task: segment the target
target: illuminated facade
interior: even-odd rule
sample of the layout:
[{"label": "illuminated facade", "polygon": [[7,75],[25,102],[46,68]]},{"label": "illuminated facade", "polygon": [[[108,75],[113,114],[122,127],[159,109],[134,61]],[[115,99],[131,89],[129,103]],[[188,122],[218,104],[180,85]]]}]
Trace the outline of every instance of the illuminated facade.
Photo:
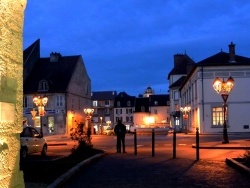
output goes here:
[{"label": "illuminated facade", "polygon": [[26,0],[0,0],[0,13],[1,11],[0,28],[1,37],[0,44],[0,83],[1,87],[0,96],[0,187],[24,187],[23,175],[19,168],[20,152],[20,143],[19,136],[22,129],[22,115],[23,107],[22,109],[23,93],[23,53],[22,49],[23,41],[22,37],[24,18],[24,10],[26,6]]},{"label": "illuminated facade", "polygon": [[[83,60],[81,55],[67,56],[62,56],[60,53],[52,52],[49,57],[40,58],[40,40],[36,40],[31,46],[24,50],[24,102],[23,119],[27,121],[29,125],[36,127],[39,131],[42,122],[43,135],[56,134],[69,134],[71,128],[75,127],[79,123],[84,121],[85,115],[82,109],[91,107],[91,81],[89,77]],[[33,102],[33,98],[35,95],[48,96],[48,101],[45,107],[45,116],[39,116],[38,112],[33,118],[32,113],[34,109],[38,111],[37,107]]]},{"label": "illuminated facade", "polygon": [[[229,45],[229,53],[224,52],[222,51],[195,64],[195,65],[191,71],[187,73],[178,88],[179,95],[176,101],[179,106],[190,106],[191,108],[190,112],[188,112],[188,118],[187,123],[190,132],[195,132],[197,127],[201,133],[217,133],[223,131],[224,113],[224,109],[226,114],[225,117],[227,125],[227,132],[249,132],[250,130],[249,118],[250,104],[249,96],[246,88],[248,88],[250,77],[250,58],[241,56],[235,54],[235,44],[231,43]],[[213,87],[214,80],[218,77],[226,80],[231,76],[234,80],[234,87],[228,96],[226,108],[223,108],[223,102],[221,97],[215,91]],[[174,98],[174,91],[170,84],[170,92]],[[181,121],[183,120],[181,116]]]}]

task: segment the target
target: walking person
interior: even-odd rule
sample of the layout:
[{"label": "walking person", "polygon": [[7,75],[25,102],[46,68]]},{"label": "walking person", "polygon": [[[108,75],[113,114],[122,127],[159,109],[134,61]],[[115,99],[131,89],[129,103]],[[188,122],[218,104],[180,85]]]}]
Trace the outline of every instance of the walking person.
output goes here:
[{"label": "walking person", "polygon": [[121,120],[118,120],[118,122],[114,129],[114,131],[117,137],[117,143],[116,147],[117,149],[117,153],[121,153],[121,143],[122,145],[123,153],[126,153],[125,148],[125,142],[126,126],[123,124],[122,124]]}]

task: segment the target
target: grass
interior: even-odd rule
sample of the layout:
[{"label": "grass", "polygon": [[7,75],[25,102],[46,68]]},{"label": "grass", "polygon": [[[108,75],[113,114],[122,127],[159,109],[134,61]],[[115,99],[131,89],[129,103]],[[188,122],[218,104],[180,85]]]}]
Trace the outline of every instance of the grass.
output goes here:
[{"label": "grass", "polygon": [[20,162],[20,169],[23,171],[24,175],[24,181],[27,182],[40,182],[48,184],[52,183],[53,181],[66,172],[78,164],[82,161],[90,157],[103,152],[103,151],[89,147],[90,148],[85,148],[80,151],[75,152],[68,156],[57,160],[39,161],[38,160],[34,161],[24,160]]}]

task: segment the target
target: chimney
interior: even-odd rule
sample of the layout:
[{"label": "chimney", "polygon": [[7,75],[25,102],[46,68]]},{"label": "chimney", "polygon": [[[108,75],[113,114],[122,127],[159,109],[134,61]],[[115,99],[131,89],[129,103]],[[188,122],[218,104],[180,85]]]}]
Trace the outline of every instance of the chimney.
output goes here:
[{"label": "chimney", "polygon": [[53,53],[53,51],[50,55],[50,62],[58,62],[58,61],[61,56],[61,54],[56,52]]},{"label": "chimney", "polygon": [[235,43],[234,45],[232,41],[228,46],[229,46],[229,62],[236,62],[235,59]]},{"label": "chimney", "polygon": [[174,57],[174,65],[175,67],[180,66],[184,65],[182,64],[185,57],[183,54],[175,54]]}]

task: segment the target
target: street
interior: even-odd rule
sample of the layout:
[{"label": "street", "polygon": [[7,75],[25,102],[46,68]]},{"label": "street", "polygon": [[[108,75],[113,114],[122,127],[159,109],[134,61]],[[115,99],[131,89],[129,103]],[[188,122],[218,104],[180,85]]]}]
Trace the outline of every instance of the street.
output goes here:
[{"label": "street", "polygon": [[[176,135],[176,157],[181,158],[196,159],[196,149],[191,146],[196,143],[196,138],[195,134],[185,134],[181,133]],[[200,159],[217,160],[225,160],[225,158],[233,158],[241,156],[246,152],[242,149],[234,149],[236,150],[228,149],[200,149]],[[165,153],[167,157],[173,156],[173,134],[163,135],[159,135],[155,134],[155,155],[161,153]],[[109,153],[116,153],[116,136],[92,135],[92,142],[95,148],[103,150]],[[137,155],[147,152],[149,156],[153,152],[148,152],[148,148],[152,148],[152,137],[149,133],[149,135],[137,135]],[[199,137],[200,141],[200,145],[205,144],[210,145],[214,145],[222,142],[221,141],[222,135],[200,135]],[[246,140],[246,144],[250,145],[249,134],[235,134],[233,135],[229,135],[230,143],[233,143],[240,139]],[[126,150],[134,154],[134,135],[128,133],[125,140],[126,144]]]},{"label": "street", "polygon": [[[39,153],[29,156],[26,160],[53,160],[70,154],[73,146],[78,143],[73,141],[67,136],[62,135],[60,136],[48,136],[46,137],[48,144],[48,152],[46,158],[42,158]],[[187,134],[179,133],[176,137],[176,157],[181,158],[196,159],[196,149],[191,146],[196,143],[196,138],[195,134]],[[236,150],[228,149],[200,149],[200,159],[219,160],[225,160],[225,158],[233,158],[241,156],[245,153],[245,149],[234,149]],[[159,154],[167,155],[166,157],[173,157],[173,134],[163,135],[155,134],[155,157]],[[103,150],[108,153],[116,153],[116,136],[96,135],[92,135],[92,142],[94,148]],[[150,134],[144,135],[137,134],[137,155],[140,155],[142,153],[151,156],[152,154],[152,137]],[[212,146],[221,142],[222,135],[199,135],[200,145],[204,144]],[[229,136],[230,144],[235,142],[238,140],[245,140],[246,145],[250,146],[250,140],[248,134],[234,134]],[[125,139],[126,145],[126,149],[130,154],[134,154],[134,134],[127,134]]]}]

